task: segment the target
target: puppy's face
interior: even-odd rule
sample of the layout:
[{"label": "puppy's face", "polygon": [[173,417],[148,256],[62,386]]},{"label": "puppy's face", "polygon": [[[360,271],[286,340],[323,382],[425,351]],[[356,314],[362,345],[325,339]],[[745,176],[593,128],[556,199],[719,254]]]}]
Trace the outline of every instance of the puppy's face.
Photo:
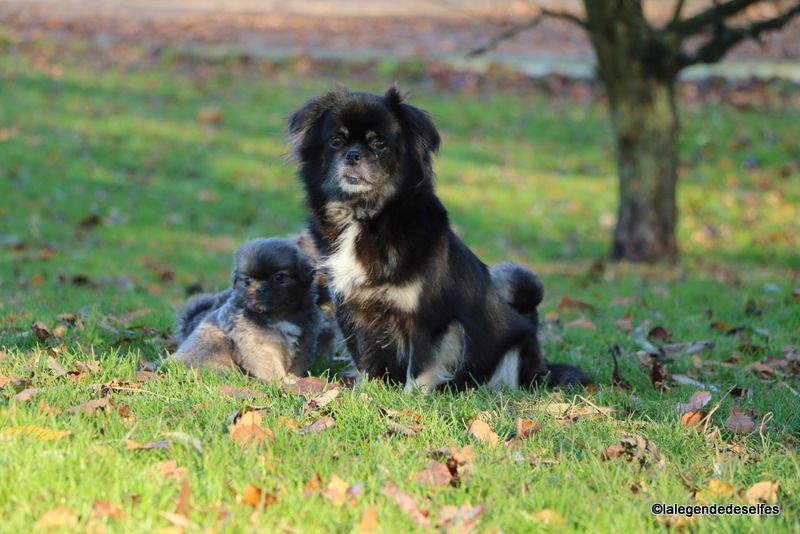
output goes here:
[{"label": "puppy's face", "polygon": [[301,175],[312,194],[320,194],[328,201],[352,202],[380,206],[400,191],[431,180],[430,155],[439,147],[439,133],[426,113],[403,102],[403,96],[393,87],[383,96],[364,93],[352,93],[341,89],[311,100],[290,118],[290,132],[295,138],[294,155],[302,164]]},{"label": "puppy's face", "polygon": [[234,261],[234,269],[232,274],[234,290],[250,311],[263,315],[276,315],[301,309],[308,304],[314,270],[310,261],[294,243],[287,239],[272,238],[270,239],[257,239],[246,243],[237,250]]}]

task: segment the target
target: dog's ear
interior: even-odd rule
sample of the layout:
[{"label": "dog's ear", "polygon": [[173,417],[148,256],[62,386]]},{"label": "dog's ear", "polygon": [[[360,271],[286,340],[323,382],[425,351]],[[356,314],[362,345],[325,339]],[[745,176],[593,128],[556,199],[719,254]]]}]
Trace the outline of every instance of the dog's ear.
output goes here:
[{"label": "dog's ear", "polygon": [[291,160],[300,161],[300,153],[308,138],[309,133],[324,115],[328,111],[344,98],[348,93],[347,88],[338,84],[336,89],[318,97],[312,99],[305,103],[301,108],[291,115],[288,121],[288,129],[292,143],[292,147],[288,155]]},{"label": "dog's ear", "polygon": [[297,257],[297,272],[298,279],[303,286],[310,286],[315,274],[315,269],[314,265],[308,257],[307,255],[298,250]]},{"label": "dog's ear", "polygon": [[428,113],[420,109],[405,103],[408,93],[401,92],[397,86],[393,86],[384,94],[384,100],[387,106],[394,111],[406,131],[410,133],[414,140],[415,147],[423,157],[437,152],[441,143],[440,135]]}]

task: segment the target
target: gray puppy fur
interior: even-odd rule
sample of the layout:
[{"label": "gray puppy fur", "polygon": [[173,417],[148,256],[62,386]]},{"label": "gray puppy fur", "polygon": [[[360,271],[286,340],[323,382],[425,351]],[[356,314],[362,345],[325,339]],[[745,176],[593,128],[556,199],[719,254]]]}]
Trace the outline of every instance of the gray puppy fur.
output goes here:
[{"label": "gray puppy fur", "polygon": [[235,252],[232,276],[232,287],[216,294],[199,295],[189,301],[178,315],[175,336],[180,345],[172,357],[192,367],[202,366],[221,370],[237,368],[250,375],[265,381],[281,379],[289,374],[304,375],[317,348],[319,335],[325,319],[317,303],[317,286],[314,282],[315,269],[311,259],[299,248],[295,239],[285,238],[253,239],[245,243]]}]

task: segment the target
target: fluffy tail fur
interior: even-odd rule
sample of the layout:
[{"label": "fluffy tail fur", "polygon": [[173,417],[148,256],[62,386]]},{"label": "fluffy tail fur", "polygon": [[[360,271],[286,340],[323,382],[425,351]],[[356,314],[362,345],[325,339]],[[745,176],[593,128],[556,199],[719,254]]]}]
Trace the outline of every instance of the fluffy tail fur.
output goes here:
[{"label": "fluffy tail fur", "polygon": [[175,340],[179,344],[185,340],[200,323],[206,315],[226,302],[232,290],[226,290],[216,294],[202,294],[192,297],[179,312],[176,321]]}]

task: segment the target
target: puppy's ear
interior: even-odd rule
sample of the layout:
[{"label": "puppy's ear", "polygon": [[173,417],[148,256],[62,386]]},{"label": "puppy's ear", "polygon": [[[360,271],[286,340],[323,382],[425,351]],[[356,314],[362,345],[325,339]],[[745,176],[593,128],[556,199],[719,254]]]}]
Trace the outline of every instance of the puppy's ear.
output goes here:
[{"label": "puppy's ear", "polygon": [[345,86],[337,85],[336,89],[318,97],[312,99],[305,103],[301,108],[291,115],[288,121],[288,129],[292,143],[292,147],[288,155],[290,159],[297,161],[301,160],[301,152],[308,138],[309,134],[324,115],[328,111],[344,98],[349,92]]},{"label": "puppy's ear", "polygon": [[384,100],[387,106],[394,111],[406,131],[410,132],[414,140],[415,147],[423,157],[437,152],[441,143],[440,135],[428,113],[420,109],[405,103],[408,93],[401,92],[397,86],[393,86],[384,94]]},{"label": "puppy's ear", "polygon": [[303,286],[310,286],[315,273],[315,268],[312,262],[305,254],[298,250],[297,259],[297,273],[298,279]]}]

